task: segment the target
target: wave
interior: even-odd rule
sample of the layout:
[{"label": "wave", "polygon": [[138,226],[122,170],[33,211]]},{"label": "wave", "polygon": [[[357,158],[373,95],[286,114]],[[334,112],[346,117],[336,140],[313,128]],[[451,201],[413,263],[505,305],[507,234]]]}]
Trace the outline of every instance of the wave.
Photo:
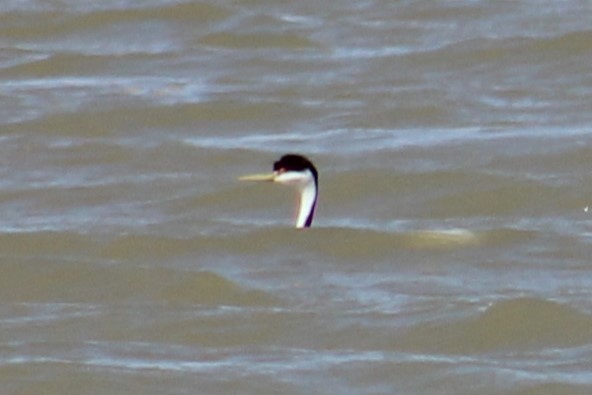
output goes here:
[{"label": "wave", "polygon": [[221,275],[208,270],[197,269],[193,270],[144,265],[140,262],[107,262],[96,257],[70,257],[69,259],[46,256],[26,259],[22,256],[18,258],[6,259],[0,267],[0,298],[6,302],[29,303],[89,303],[93,304],[116,303],[153,303],[161,305],[169,303],[193,305],[268,306],[277,302],[272,296],[262,291],[243,286]]},{"label": "wave", "polygon": [[80,34],[89,29],[99,29],[111,27],[115,24],[128,24],[136,22],[143,22],[156,19],[178,21],[187,21],[194,23],[216,22],[229,17],[234,14],[230,9],[216,5],[198,2],[192,3],[170,3],[166,5],[122,8],[94,6],[83,5],[79,8],[74,6],[66,8],[41,7],[25,12],[17,9],[0,14],[0,34],[8,35],[18,38],[41,38],[46,39],[51,36],[72,33]]},{"label": "wave", "polygon": [[523,297],[497,302],[476,317],[467,318],[457,322],[442,324],[428,324],[415,328],[405,336],[403,343],[407,346],[412,345],[420,349],[457,354],[504,351],[532,350],[533,349],[582,346],[592,342],[592,315],[584,313],[564,304],[541,299]]}]

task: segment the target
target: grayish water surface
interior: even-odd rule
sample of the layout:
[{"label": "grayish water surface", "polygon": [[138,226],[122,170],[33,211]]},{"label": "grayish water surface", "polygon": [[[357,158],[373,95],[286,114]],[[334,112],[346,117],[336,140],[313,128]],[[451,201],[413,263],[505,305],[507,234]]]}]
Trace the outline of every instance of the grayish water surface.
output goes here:
[{"label": "grayish water surface", "polygon": [[[592,211],[592,132],[592,4],[588,1],[302,1],[228,0],[195,2],[175,0],[49,1],[1,1],[0,6],[0,393],[5,394],[513,394],[590,394],[592,389]],[[292,229],[294,192],[276,185],[238,183],[239,175],[270,170],[274,160],[287,151],[307,154],[319,168],[321,195],[313,230]]]}]

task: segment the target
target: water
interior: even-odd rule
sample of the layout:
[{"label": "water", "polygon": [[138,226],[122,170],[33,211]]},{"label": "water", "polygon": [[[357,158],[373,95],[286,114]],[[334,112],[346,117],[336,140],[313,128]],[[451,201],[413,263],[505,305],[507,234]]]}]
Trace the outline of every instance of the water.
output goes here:
[{"label": "water", "polygon": [[[483,394],[588,394],[592,388],[592,277],[591,158],[592,33],[589,1],[370,1],[347,3],[335,1],[65,1],[4,1],[0,6],[0,386],[1,394]],[[274,160],[288,151],[309,155],[320,171],[320,199],[313,229],[293,230],[294,192],[277,185],[239,183],[237,176],[270,170]]]}]

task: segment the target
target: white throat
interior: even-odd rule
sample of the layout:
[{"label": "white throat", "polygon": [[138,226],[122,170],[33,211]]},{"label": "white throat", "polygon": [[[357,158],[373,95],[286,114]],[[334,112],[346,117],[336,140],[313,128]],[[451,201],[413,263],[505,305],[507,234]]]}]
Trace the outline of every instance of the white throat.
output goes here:
[{"label": "white throat", "polygon": [[314,211],[316,207],[317,195],[317,188],[314,180],[313,180],[300,188],[300,201],[296,224],[296,228],[303,228],[307,226],[307,220],[309,227],[314,215]]},{"label": "white throat", "polygon": [[318,191],[317,190],[317,184],[314,176],[310,170],[307,169],[303,171],[288,171],[279,173],[275,176],[274,181],[285,185],[296,187],[300,194],[300,199],[296,223],[296,228],[305,228],[311,224],[316,204]]}]

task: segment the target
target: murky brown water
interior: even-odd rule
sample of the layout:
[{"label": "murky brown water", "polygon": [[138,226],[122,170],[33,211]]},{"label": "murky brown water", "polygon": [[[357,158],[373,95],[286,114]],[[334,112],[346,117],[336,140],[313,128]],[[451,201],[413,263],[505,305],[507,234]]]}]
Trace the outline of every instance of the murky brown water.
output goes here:
[{"label": "murky brown water", "polygon": [[[592,244],[592,147],[592,36],[589,1],[368,1],[347,3],[340,1],[64,1],[4,1],[0,7],[0,394],[544,394],[589,394],[592,387]],[[287,151],[311,156],[320,171],[320,199],[314,228],[302,232],[292,229],[294,191],[275,185],[238,183],[239,175],[270,170],[274,160]]]}]

